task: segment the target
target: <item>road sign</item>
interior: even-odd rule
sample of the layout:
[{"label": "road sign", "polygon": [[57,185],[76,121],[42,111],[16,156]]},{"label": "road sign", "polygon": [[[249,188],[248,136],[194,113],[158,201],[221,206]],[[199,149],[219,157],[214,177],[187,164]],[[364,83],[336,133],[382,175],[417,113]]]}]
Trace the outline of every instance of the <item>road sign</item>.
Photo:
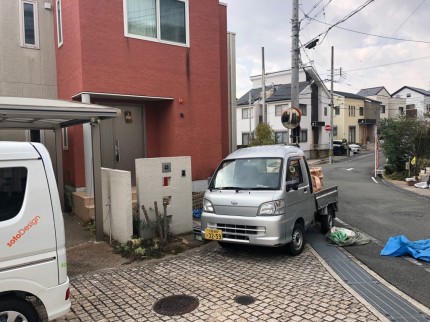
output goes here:
[{"label": "road sign", "polygon": [[324,131],[330,132],[331,131],[331,127],[328,123],[327,125],[325,125],[324,129],[326,130]]}]

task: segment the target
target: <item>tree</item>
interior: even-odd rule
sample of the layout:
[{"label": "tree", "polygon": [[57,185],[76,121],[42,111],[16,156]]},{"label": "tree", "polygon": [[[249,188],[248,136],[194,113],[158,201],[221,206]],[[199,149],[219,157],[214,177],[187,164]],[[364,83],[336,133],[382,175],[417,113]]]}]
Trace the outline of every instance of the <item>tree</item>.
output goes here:
[{"label": "tree", "polygon": [[381,121],[379,128],[380,134],[383,140],[382,151],[383,149],[384,154],[388,159],[388,164],[393,171],[400,172],[405,171],[405,163],[417,153],[416,148],[416,140],[420,135],[422,127],[420,123],[417,119],[403,116],[400,116],[394,119],[389,118]]},{"label": "tree", "polygon": [[249,146],[270,145],[275,144],[275,132],[271,126],[269,124],[265,123],[259,123],[251,135],[250,142]]}]

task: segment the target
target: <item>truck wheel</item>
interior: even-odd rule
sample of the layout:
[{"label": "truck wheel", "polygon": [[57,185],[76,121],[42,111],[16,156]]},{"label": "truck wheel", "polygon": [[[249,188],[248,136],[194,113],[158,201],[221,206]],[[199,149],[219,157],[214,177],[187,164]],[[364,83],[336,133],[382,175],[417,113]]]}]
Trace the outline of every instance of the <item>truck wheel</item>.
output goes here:
[{"label": "truck wheel", "polygon": [[292,241],[286,246],[286,250],[289,255],[294,256],[301,254],[304,248],[305,241],[304,236],[304,229],[302,225],[298,223],[296,223],[293,229],[292,236]]},{"label": "truck wheel", "polygon": [[38,322],[39,318],[38,314],[32,304],[25,300],[20,298],[15,297],[13,298],[8,298],[4,300],[0,300],[0,321],[17,322]]},{"label": "truck wheel", "polygon": [[323,215],[321,218],[321,232],[322,234],[326,234],[332,228],[334,224],[334,210],[332,207],[328,207],[328,211],[327,215]]}]

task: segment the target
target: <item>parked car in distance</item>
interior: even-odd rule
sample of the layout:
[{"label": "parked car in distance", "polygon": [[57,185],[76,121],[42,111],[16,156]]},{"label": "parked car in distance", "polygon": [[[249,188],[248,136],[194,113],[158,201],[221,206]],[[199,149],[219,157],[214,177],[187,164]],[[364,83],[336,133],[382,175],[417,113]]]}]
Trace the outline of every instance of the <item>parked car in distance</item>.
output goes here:
[{"label": "parked car in distance", "polygon": [[349,151],[352,151],[354,153],[359,153],[361,150],[361,146],[357,144],[349,144]]},{"label": "parked car in distance", "polygon": [[347,154],[348,150],[349,150],[348,145],[347,143],[341,140],[333,140],[333,154],[336,155],[343,155]]}]

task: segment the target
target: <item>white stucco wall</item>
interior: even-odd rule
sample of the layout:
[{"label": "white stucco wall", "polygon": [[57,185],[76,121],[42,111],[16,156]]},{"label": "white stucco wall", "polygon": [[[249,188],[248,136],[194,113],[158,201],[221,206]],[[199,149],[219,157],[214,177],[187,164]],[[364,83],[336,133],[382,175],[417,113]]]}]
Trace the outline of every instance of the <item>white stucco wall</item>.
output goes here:
[{"label": "white stucco wall", "polygon": [[[406,103],[406,105],[415,104],[415,108],[417,109],[417,116],[421,118],[426,111],[426,105],[430,103],[430,97],[417,92],[413,90],[408,88],[405,88],[398,92],[397,92],[394,98],[401,98],[405,99]],[[406,113],[406,107],[405,105],[404,110]],[[409,95],[410,93],[410,97],[406,97]]]},{"label": "white stucco wall", "polygon": [[[175,234],[185,233],[192,231],[192,188],[191,161],[191,157],[168,157],[164,158],[154,158],[136,159],[136,183],[139,206],[144,205],[152,219],[156,219],[153,211],[154,205],[154,201],[157,201],[159,212],[163,213],[163,198],[167,198],[170,200],[167,209],[167,214],[171,216],[170,227],[171,232]],[[172,171],[163,173],[163,164],[170,163]],[[164,177],[169,177],[169,186],[163,186]],[[139,207],[140,215],[143,220],[144,216],[141,207]]]},{"label": "white stucco wall", "polygon": [[[312,144],[311,109],[311,89],[309,85],[299,95],[299,104],[307,104],[307,115],[302,117],[300,125],[302,130],[307,130],[308,136],[307,142],[300,142],[301,149],[306,152],[312,148]],[[288,132],[288,143],[291,142],[290,131],[283,126],[281,122],[281,116],[276,116],[275,111],[275,105],[285,105],[290,108],[290,101],[279,101],[275,102],[266,102],[267,108],[267,121],[276,132]],[[330,99],[329,95],[319,85],[318,90],[318,120],[329,124],[330,120],[330,106],[329,108]],[[242,133],[249,133],[250,129],[250,119],[242,119],[242,109],[249,106],[239,106],[236,108],[237,124],[237,141],[238,145],[243,145],[242,138]],[[289,84],[291,81],[291,70],[266,74],[266,84]],[[322,128],[318,128],[319,134],[319,149],[328,148],[329,144],[329,133]],[[253,131],[258,123],[258,115],[260,115],[261,105],[257,103],[253,107],[254,112],[251,121],[251,131]],[[250,77],[254,88],[261,88],[261,75]],[[303,70],[299,70],[299,82],[306,81],[306,75]],[[327,115],[324,115],[324,107],[327,107]]]},{"label": "white stucco wall", "polygon": [[[39,0],[31,0],[37,5],[37,12],[39,44],[39,48],[35,49],[22,47],[20,43],[20,13],[19,6],[22,2],[18,0],[0,1],[0,96],[28,97],[43,98],[57,98],[57,87],[55,53],[56,40],[54,36],[54,14],[53,10],[45,9],[45,3],[53,1]],[[0,140],[27,141],[25,130],[0,130]],[[55,140],[53,131],[44,131],[42,137],[42,141],[48,149],[55,166]]]},{"label": "white stucco wall", "polygon": [[103,228],[104,234],[108,235],[112,234],[112,238],[122,243],[130,240],[133,233],[132,220],[132,203],[131,180],[131,173],[128,171],[117,170],[102,168],[102,191],[103,213]]}]

